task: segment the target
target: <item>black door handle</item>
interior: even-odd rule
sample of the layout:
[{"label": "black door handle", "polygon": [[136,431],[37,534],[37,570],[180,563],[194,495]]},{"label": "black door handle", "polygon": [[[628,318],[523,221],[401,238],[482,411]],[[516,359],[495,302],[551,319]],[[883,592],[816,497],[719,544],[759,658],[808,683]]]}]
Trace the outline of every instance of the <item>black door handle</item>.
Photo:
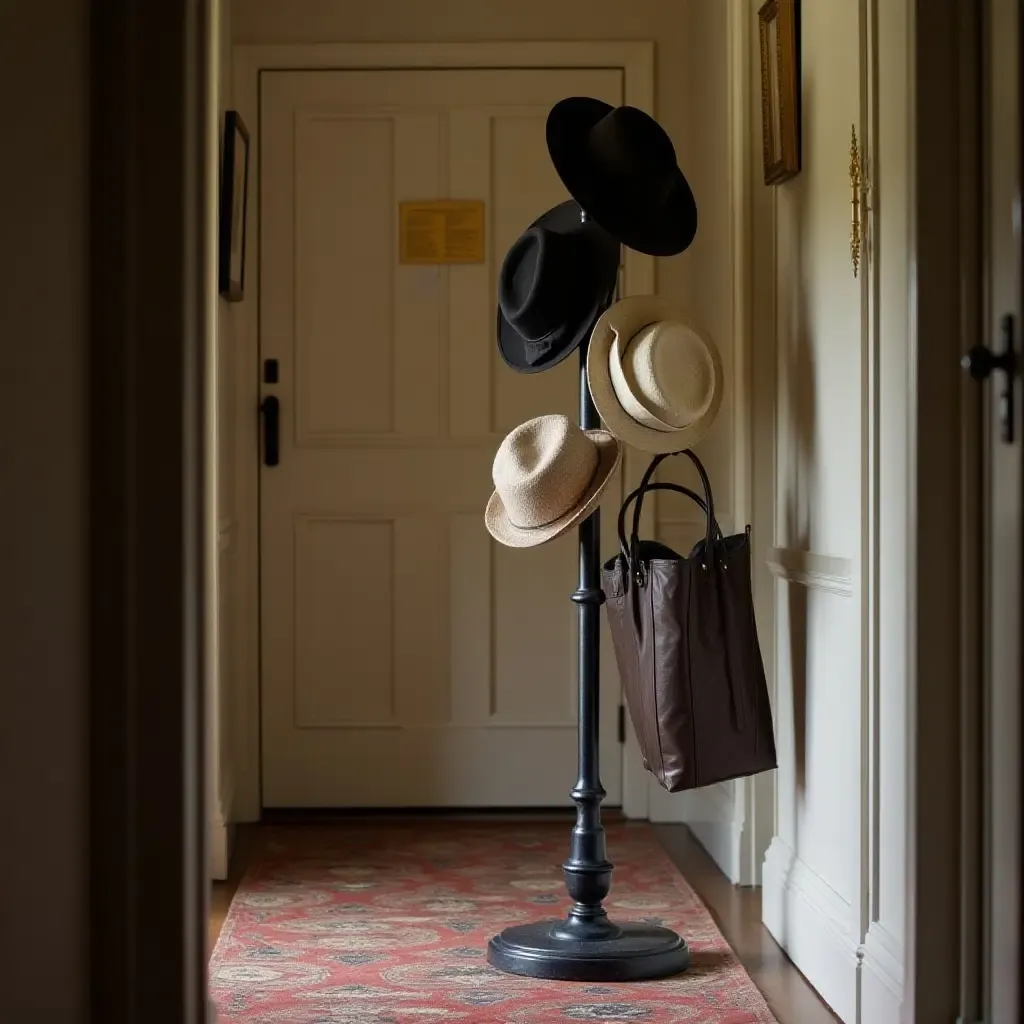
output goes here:
[{"label": "black door handle", "polygon": [[1002,441],[1011,445],[1014,440],[1015,406],[1015,383],[1017,372],[1017,357],[1015,345],[1014,317],[1008,313],[1000,320],[1001,336],[1001,351],[997,354],[984,345],[975,345],[961,358],[961,365],[975,381],[984,381],[995,371],[1005,374],[999,399]]},{"label": "black door handle", "polygon": [[279,399],[272,394],[264,398],[260,406],[263,422],[263,458],[265,466],[276,466],[279,462],[279,422],[280,406]]}]

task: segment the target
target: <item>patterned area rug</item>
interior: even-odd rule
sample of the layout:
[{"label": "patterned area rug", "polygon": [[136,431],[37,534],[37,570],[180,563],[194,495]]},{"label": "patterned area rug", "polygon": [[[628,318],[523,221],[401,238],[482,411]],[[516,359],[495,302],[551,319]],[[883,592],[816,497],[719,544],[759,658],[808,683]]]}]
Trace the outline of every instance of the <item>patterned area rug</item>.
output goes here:
[{"label": "patterned area rug", "polygon": [[559,865],[567,853],[567,824],[426,822],[417,824],[275,829],[239,887],[211,960],[211,986],[220,1021],[250,1024],[546,1024],[594,1021],[652,1024],[774,1024],[775,1018],[696,895],[669,862],[649,825],[618,823],[608,826],[609,853],[616,866],[607,907],[614,920],[648,920],[677,929],[689,942],[692,962],[687,973],[663,981],[610,985],[541,981],[502,974],[486,963],[486,941],[507,925],[563,916],[568,905]]}]

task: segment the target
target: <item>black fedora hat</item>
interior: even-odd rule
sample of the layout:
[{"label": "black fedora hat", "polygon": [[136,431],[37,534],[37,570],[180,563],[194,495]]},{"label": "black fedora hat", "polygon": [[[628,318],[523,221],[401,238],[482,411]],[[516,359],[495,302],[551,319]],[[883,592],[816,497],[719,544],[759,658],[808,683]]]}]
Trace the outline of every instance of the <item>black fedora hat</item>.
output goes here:
[{"label": "black fedora hat", "polygon": [[497,328],[499,353],[508,365],[519,372],[538,372],[556,365],[573,352],[590,332],[614,294],[619,264],[619,242],[588,217],[574,200],[567,200],[541,215],[513,244],[506,255],[499,274]]},{"label": "black fedora hat", "polygon": [[697,210],[693,194],[677,163],[674,147],[666,132],[649,114],[630,106],[615,107],[591,97],[571,97],[558,102],[550,112],[546,124],[546,142],[555,168],[568,190],[592,218],[627,247],[655,256],[675,255],[689,247],[697,230]]}]

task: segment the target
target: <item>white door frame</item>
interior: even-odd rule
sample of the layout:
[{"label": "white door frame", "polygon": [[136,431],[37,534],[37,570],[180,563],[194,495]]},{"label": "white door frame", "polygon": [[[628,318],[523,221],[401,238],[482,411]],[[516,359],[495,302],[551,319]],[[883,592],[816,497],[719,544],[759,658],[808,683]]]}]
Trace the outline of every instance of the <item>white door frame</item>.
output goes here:
[{"label": "white door frame", "polygon": [[[237,368],[233,482],[236,487],[238,518],[220,533],[239,546],[236,587],[238,620],[228,628],[234,643],[231,709],[233,770],[231,821],[254,821],[260,816],[259,644],[259,451],[256,414],[259,390],[257,370],[260,265],[259,252],[259,81],[261,72],[275,70],[558,68],[609,68],[622,70],[625,102],[654,114],[654,43],[642,41],[607,42],[439,43],[324,43],[276,45],[242,45],[233,47],[233,101],[250,131],[249,201],[247,215],[246,296],[229,319]],[[736,521],[749,517],[750,469],[745,381],[748,304],[745,266],[737,258],[733,292],[735,313],[734,408],[739,442],[736,475]],[[749,155],[747,78],[738,76],[731,104],[730,152],[738,188],[745,189]],[[634,735],[627,729],[623,784],[623,808],[629,817],[648,817],[651,777],[642,769]],[[624,294],[648,294],[655,291],[655,261],[652,257],[626,249]],[[623,475],[624,494],[638,483],[647,461],[641,454],[627,450]],[[745,253],[746,219],[742,193],[732,243],[736,254]],[[653,531],[655,510],[644,508],[645,531]],[[741,0],[731,0],[730,9],[741,10]]]}]

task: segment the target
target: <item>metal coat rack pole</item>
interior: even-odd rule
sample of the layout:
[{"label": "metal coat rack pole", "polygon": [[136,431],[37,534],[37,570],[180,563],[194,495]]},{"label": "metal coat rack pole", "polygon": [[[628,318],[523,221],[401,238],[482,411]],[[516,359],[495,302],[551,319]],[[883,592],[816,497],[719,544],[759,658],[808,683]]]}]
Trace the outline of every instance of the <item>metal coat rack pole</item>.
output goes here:
[{"label": "metal coat rack pole", "polygon": [[[600,806],[606,794],[600,780],[599,751],[600,674],[600,606],[605,599],[600,584],[600,510],[595,510],[579,527],[579,583],[571,598],[579,608],[578,779],[571,793],[578,814],[571,835],[569,856],[563,865],[567,891],[573,902],[566,919],[511,926],[489,941],[488,962],[503,971],[540,978],[604,982],[640,980],[680,973],[690,964],[686,941],[669,929],[648,924],[611,922],[602,904],[611,889],[613,865],[608,859]],[[579,346],[579,424],[584,429],[600,428],[600,419],[589,392],[586,369],[589,337]]]}]

